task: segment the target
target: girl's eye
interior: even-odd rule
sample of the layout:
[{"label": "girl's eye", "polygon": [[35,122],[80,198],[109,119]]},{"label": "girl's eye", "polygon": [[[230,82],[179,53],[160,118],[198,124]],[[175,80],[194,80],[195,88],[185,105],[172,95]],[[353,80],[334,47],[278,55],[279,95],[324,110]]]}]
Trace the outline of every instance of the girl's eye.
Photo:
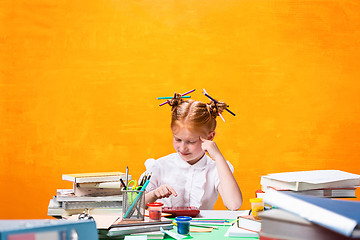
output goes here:
[{"label": "girl's eye", "polygon": [[175,141],[180,142],[182,140],[180,139],[175,139]]}]

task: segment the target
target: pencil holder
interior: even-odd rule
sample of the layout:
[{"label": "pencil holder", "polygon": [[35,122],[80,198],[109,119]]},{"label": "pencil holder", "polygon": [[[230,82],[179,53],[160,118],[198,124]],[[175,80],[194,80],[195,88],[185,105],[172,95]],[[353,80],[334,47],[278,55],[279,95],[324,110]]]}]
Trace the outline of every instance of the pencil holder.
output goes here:
[{"label": "pencil holder", "polygon": [[123,220],[144,220],[145,208],[145,192],[140,190],[122,190],[123,199],[122,206],[122,212]]}]

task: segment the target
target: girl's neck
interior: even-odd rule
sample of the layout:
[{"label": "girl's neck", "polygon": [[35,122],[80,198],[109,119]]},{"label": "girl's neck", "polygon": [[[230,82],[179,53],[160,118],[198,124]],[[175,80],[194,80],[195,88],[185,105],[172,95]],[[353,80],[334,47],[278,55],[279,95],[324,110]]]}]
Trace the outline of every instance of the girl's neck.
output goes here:
[{"label": "girl's neck", "polygon": [[193,165],[200,161],[204,156],[206,154],[204,153],[199,159],[186,162],[189,163],[187,164]]}]

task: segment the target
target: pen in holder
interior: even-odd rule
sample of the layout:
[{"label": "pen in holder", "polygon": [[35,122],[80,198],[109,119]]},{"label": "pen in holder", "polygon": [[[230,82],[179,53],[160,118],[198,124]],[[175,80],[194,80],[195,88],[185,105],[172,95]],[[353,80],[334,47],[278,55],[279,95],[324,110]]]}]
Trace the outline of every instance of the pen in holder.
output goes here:
[{"label": "pen in holder", "polygon": [[143,190],[122,190],[123,200],[122,204],[123,204],[122,210],[123,212],[123,220],[144,220],[145,208],[145,194]]}]

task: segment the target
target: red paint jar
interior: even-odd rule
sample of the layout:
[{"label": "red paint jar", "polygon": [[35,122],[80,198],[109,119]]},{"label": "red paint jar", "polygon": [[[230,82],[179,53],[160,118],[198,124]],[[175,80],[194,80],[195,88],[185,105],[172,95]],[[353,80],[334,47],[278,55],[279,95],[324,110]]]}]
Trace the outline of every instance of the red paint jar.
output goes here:
[{"label": "red paint jar", "polygon": [[163,203],[155,202],[151,202],[153,203],[148,203],[147,205],[149,208],[149,219],[152,221],[160,221],[161,219],[162,209]]}]

